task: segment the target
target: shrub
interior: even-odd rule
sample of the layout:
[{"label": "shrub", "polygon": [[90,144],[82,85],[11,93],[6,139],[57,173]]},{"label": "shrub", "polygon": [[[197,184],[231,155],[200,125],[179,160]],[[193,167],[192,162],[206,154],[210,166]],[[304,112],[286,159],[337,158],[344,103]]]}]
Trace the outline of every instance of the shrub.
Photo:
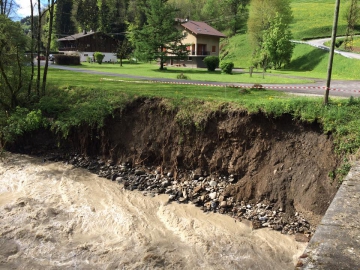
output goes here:
[{"label": "shrub", "polygon": [[234,63],[229,61],[222,61],[220,65],[220,67],[223,73],[230,74],[232,73],[232,69],[234,68]]},{"label": "shrub", "polygon": [[239,94],[248,94],[252,92],[248,89],[246,88],[242,88],[239,90]]},{"label": "shrub", "polygon": [[187,75],[185,75],[182,73],[181,73],[177,75],[177,79],[181,79],[188,80],[189,79]]},{"label": "shrub", "polygon": [[95,59],[97,63],[101,64],[105,56],[105,55],[100,52],[95,52],[94,55]]},{"label": "shrub", "polygon": [[219,65],[219,57],[217,56],[208,56],[202,61],[204,61],[207,67],[208,71],[215,71],[215,70]]},{"label": "shrub", "polygon": [[54,54],[55,62],[56,64],[63,65],[80,65],[80,56],[72,55],[56,54],[55,56]]},{"label": "shrub", "polygon": [[89,55],[87,58],[87,62],[90,63],[91,63],[91,57]]}]

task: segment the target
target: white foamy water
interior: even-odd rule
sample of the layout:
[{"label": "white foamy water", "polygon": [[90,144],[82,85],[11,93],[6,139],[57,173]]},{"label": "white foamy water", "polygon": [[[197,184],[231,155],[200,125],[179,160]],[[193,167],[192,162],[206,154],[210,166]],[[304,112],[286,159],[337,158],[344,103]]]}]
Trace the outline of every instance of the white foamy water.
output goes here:
[{"label": "white foamy water", "polygon": [[8,154],[0,162],[0,269],[267,269],[294,269],[294,264],[305,248],[305,244],[295,242],[294,238],[268,229],[254,230],[242,223],[236,222],[228,216],[211,213],[206,214],[191,204],[167,203],[167,196],[163,195],[152,198],[143,196],[140,192],[124,190],[121,185],[99,177],[84,170],[60,163],[44,163],[38,159],[26,156]]}]

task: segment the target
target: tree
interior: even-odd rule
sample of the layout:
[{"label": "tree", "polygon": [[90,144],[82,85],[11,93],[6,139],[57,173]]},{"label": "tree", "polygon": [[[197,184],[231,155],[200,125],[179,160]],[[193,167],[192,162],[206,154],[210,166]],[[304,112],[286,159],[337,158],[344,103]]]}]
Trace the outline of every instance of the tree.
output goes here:
[{"label": "tree", "polygon": [[98,29],[99,25],[98,20],[99,22],[99,18],[98,16],[99,12],[99,8],[97,4],[97,0],[79,0],[75,17],[78,24],[82,30],[91,30],[95,31]]},{"label": "tree", "polygon": [[122,66],[122,60],[130,55],[132,48],[130,42],[126,38],[121,41],[118,41],[117,50],[117,57],[120,61],[120,66]]},{"label": "tree", "polygon": [[45,95],[46,85],[47,80],[48,64],[48,59],[50,51],[50,48],[52,41],[53,24],[54,20],[55,12],[54,13],[55,4],[55,0],[48,0],[48,11],[47,9],[48,17],[48,35],[46,45],[46,52],[45,50],[46,60],[45,65],[43,73],[43,79],[41,89],[41,94],[44,95]]},{"label": "tree", "polygon": [[110,33],[111,31],[111,24],[110,9],[106,1],[105,0],[101,0],[100,2],[99,13],[99,31],[101,31],[105,33]]},{"label": "tree", "polygon": [[146,20],[146,9],[143,7],[147,7],[147,1],[145,0],[129,0],[128,7],[127,5],[126,18],[127,22],[135,29],[140,28],[145,24]]},{"label": "tree", "polygon": [[354,31],[355,27],[359,20],[360,14],[360,7],[357,0],[350,0],[348,5],[346,6],[344,16],[347,22],[346,37],[344,42],[346,50],[350,50],[354,49],[352,47]]},{"label": "tree", "polygon": [[0,108],[4,111],[10,111],[14,110],[16,106],[21,105],[21,102],[26,100],[26,96],[27,82],[30,78],[29,73],[25,67],[30,60],[25,55],[25,51],[28,46],[28,38],[24,35],[19,23],[12,21],[4,15],[0,15]]},{"label": "tree", "polygon": [[266,64],[271,66],[276,69],[281,68],[282,65],[290,62],[294,46],[291,42],[292,35],[288,25],[284,23],[281,15],[277,13],[274,19],[270,23],[270,27],[264,33],[260,51],[264,59],[260,59],[263,65]]},{"label": "tree", "polygon": [[133,43],[138,55],[142,55],[148,59],[160,59],[160,69],[162,70],[169,54],[172,54],[177,46],[182,46],[181,41],[184,37],[181,31],[176,28],[176,23],[175,19],[176,9],[167,3],[167,0],[149,0],[149,6],[146,11],[147,20],[142,29],[135,29],[133,34],[130,35],[130,39]]},{"label": "tree", "polygon": [[8,17],[14,12],[18,9],[19,5],[17,4],[15,0],[0,0],[0,15],[6,15],[4,16]]},{"label": "tree", "polygon": [[[290,4],[290,0],[251,0],[248,24],[248,32],[253,48],[253,61],[255,65],[261,64],[265,72],[272,61],[269,49],[279,47],[278,45],[274,46],[275,41],[271,41],[271,36],[280,36],[275,32],[279,31],[291,36],[290,32],[288,31],[288,27],[293,19]],[[277,27],[273,26],[273,30],[269,31],[270,26],[276,24],[274,20],[276,16],[281,17],[281,26],[279,30],[279,22],[277,23]],[[264,40],[265,36],[269,39],[265,50],[264,44]],[[289,36],[282,40],[281,48],[285,44],[287,47],[285,40],[289,38]],[[275,52],[273,49],[273,56]]]},{"label": "tree", "polygon": [[261,43],[262,43],[264,30],[267,30],[270,26],[270,22],[273,20],[277,13],[282,16],[282,22],[287,25],[291,23],[293,18],[290,4],[290,0],[251,0],[250,5],[248,24],[248,31],[250,38],[252,44],[254,48],[258,48]]},{"label": "tree", "polygon": [[57,0],[56,8],[55,13],[55,22],[54,20],[55,30],[56,34],[60,37],[65,36],[76,33],[76,30],[74,22],[72,16],[73,4],[73,0]]}]

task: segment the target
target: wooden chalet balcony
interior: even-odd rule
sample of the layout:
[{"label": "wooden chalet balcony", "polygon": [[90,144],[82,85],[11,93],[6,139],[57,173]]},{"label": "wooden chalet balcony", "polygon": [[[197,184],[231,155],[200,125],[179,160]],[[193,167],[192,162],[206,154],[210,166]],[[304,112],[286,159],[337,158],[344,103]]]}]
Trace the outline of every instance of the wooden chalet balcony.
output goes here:
[{"label": "wooden chalet balcony", "polygon": [[59,51],[73,51],[77,50],[77,48],[73,46],[69,47],[59,47]]}]

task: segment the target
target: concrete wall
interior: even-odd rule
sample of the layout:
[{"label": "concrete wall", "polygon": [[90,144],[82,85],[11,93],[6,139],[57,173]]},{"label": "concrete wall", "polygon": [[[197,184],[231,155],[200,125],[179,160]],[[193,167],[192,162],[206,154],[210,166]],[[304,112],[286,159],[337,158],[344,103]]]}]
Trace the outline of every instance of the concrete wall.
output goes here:
[{"label": "concrete wall", "polygon": [[[79,55],[80,57],[80,62],[86,62],[88,56],[92,58],[93,58],[93,56],[94,52],[85,52],[71,51],[67,51],[63,53],[66,55]],[[105,56],[103,60],[103,62],[116,62],[117,60],[117,58],[115,54],[113,53],[103,53]]]},{"label": "concrete wall", "polygon": [[348,175],[344,180],[315,233],[309,243],[304,253],[299,260],[297,265],[297,269],[314,269],[318,270],[347,269],[360,269],[360,161],[357,161],[352,167]]}]

